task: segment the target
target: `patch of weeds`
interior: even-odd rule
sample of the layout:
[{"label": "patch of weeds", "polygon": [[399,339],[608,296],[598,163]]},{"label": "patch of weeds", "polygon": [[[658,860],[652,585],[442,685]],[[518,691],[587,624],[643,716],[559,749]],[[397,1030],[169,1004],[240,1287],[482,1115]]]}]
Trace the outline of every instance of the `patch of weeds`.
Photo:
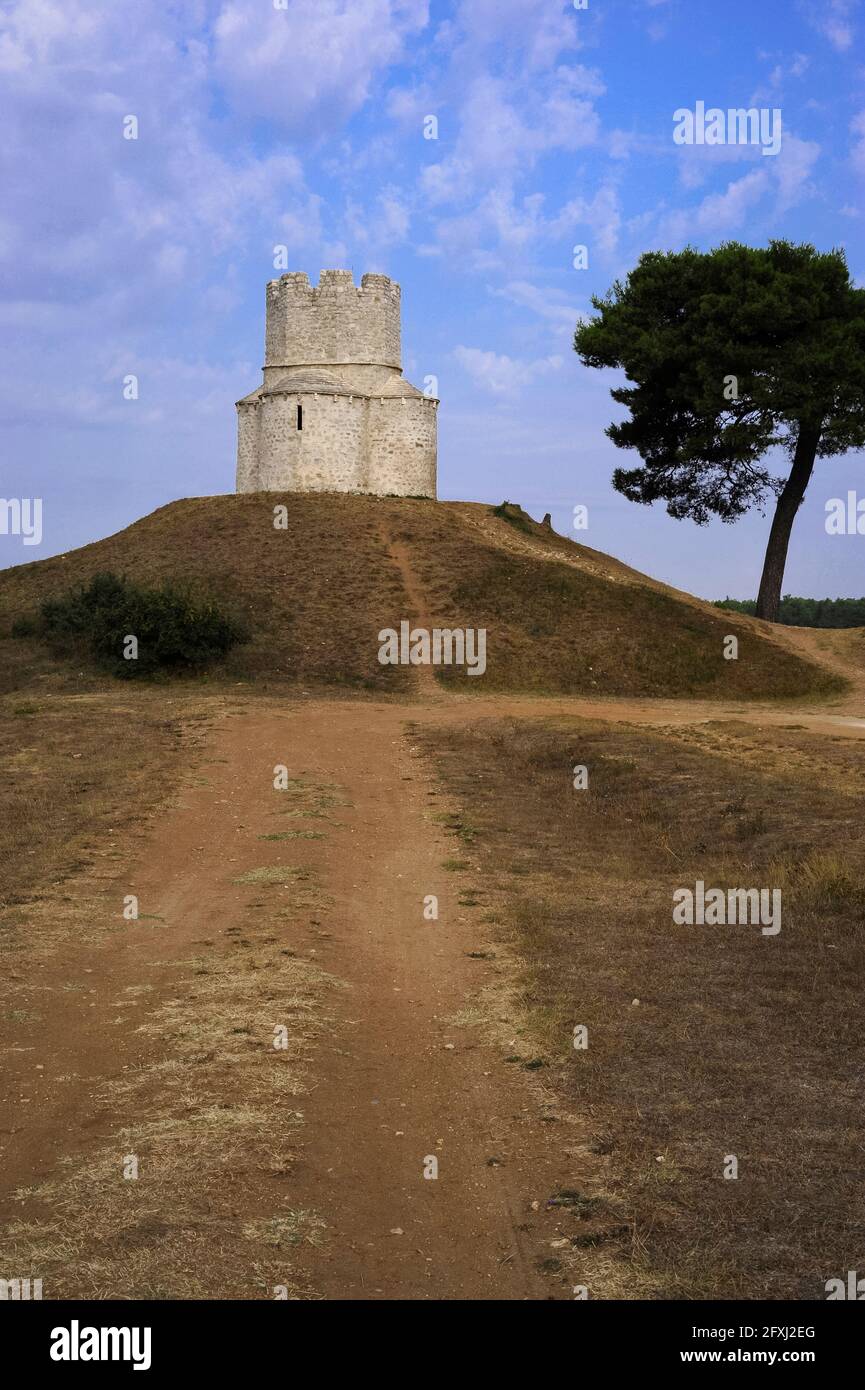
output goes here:
[{"label": "patch of weeds", "polygon": [[439,812],[432,815],[431,820],[444,826],[453,833],[467,845],[473,844],[479,832],[476,827],[466,820],[464,816],[458,813],[450,812]]},{"label": "patch of weeds", "polygon": [[562,1189],[549,1198],[546,1204],[548,1208],[565,1208],[573,1211],[582,1219],[588,1219],[602,1212],[605,1208],[605,1203],[597,1198],[587,1197],[575,1189]]},{"label": "patch of weeds", "polygon": [[252,869],[232,880],[233,884],[266,883],[284,882],[288,880],[303,881],[309,878],[309,872],[296,866],[264,866]]},{"label": "patch of weeds", "polygon": [[243,1235],[247,1239],[274,1246],[297,1246],[303,1243],[318,1246],[322,1243],[321,1231],[325,1230],[325,1224],[313,1211],[302,1209],[288,1211],[284,1216],[261,1219],[247,1223],[243,1226]]},{"label": "patch of weeds", "polygon": [[319,840],[325,838],[325,833],[309,830],[298,830],[286,832],[265,834],[258,836],[258,840],[273,841],[280,841],[304,839],[307,840]]}]

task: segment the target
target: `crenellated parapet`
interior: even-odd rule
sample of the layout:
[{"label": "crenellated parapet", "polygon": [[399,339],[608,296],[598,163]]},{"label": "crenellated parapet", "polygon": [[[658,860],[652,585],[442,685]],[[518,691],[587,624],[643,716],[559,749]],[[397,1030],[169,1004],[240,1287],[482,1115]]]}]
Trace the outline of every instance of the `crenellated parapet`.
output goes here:
[{"label": "crenellated parapet", "polygon": [[291,367],[316,364],[370,364],[401,369],[400,322],[400,286],[384,275],[365,273],[358,288],[349,270],[322,270],[317,287],[312,285],[304,272],[290,272],[266,285],[266,342],[265,367]]}]

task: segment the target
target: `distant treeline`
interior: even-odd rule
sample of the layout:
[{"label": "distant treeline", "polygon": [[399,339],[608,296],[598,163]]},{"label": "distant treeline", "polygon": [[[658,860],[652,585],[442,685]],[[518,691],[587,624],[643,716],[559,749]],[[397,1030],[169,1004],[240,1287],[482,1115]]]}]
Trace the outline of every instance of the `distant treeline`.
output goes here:
[{"label": "distant treeline", "polygon": [[[785,595],[781,600],[778,620],[781,624],[819,628],[841,628],[865,626],[865,598],[814,599]],[[754,616],[757,602],[750,600],[740,601],[727,598],[715,602],[715,606]]]}]

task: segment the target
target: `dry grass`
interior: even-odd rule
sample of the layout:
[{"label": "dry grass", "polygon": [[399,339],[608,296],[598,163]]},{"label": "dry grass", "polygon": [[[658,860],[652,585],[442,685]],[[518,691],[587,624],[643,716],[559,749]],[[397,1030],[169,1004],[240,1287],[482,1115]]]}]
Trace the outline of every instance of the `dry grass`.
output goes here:
[{"label": "dry grass", "polygon": [[175,713],[167,714],[165,699],[150,691],[115,693],[109,698],[81,699],[9,696],[0,701],[0,820],[5,828],[0,846],[0,922],[15,924],[18,905],[40,900],[60,879],[109,856],[112,843],[161,804],[194,753],[211,718],[200,702],[174,706]]},{"label": "dry grass", "polygon": [[[17,1194],[23,1213],[0,1237],[0,1267],[38,1273],[50,1298],[273,1298],[278,1287],[288,1288],[290,1297],[311,1297],[313,1292],[294,1274],[289,1251],[303,1239],[322,1240],[323,1224],[315,1214],[292,1209],[289,1182],[292,1160],[304,1121],[302,1106],[311,1048],[327,1022],[322,1000],[335,982],[314,965],[267,943],[250,925],[245,932],[246,950],[230,958],[201,957],[184,961],[174,996],[155,1008],[138,1030],[151,1044],[155,1061],[123,1080],[104,1084],[99,1098],[108,1111],[126,1115],[129,1122],[85,1161],[71,1159],[64,1174]],[[123,1163],[130,1154],[138,1159],[138,1179],[124,1178]],[[273,1047],[275,1026],[288,1029],[286,1049]],[[239,1223],[238,1208],[249,1218]]]},{"label": "dry grass", "polygon": [[[394,546],[409,560],[433,626],[488,628],[488,671],[481,681],[453,667],[440,671],[441,678],[478,694],[490,689],[593,694],[699,696],[824,696],[842,689],[837,677],[765,639],[766,626],[683,598],[617,562],[526,521],[520,531],[483,505],[342,496],[270,493],[190,499],[162,508],[113,537],[59,557],[0,572],[0,634],[8,633],[16,616],[35,614],[41,601],[110,568],[148,585],[167,579],[188,581],[243,621],[253,639],[230,654],[223,667],[207,678],[212,687],[243,680],[263,689],[290,684],[403,694],[413,688],[413,669],[378,664],[378,632],[414,616]],[[51,662],[37,642],[1,640],[4,689],[29,689],[45,678],[67,688],[90,689],[94,676],[71,665]],[[721,643],[729,631],[741,638],[738,661],[724,661]],[[288,528],[274,529],[273,508],[287,505]]]},{"label": "dry grass", "polygon": [[[530,523],[537,543],[521,552],[498,547],[496,529],[470,531],[464,504],[455,517],[440,509],[433,515],[407,516],[398,537],[409,547],[425,592],[434,626],[487,628],[487,670],[483,678],[469,677],[461,667],[441,667],[436,674],[441,682],[478,694],[491,690],[602,695],[747,698],[757,696],[824,696],[840,691],[843,682],[763,638],[757,624],[739,625],[709,605],[683,601],[673,593],[609,560],[611,579],[597,563],[606,559]],[[723,639],[729,632],[739,636],[739,659],[728,661],[723,656]],[[558,563],[555,556],[581,560],[588,553],[591,563]],[[496,518],[497,531],[507,535],[512,529],[504,519]]]},{"label": "dry grass", "polygon": [[[241,875],[238,881],[263,886],[264,894],[214,925],[203,954],[165,961],[153,952],[137,957],[145,981],[127,987],[109,1006],[134,1042],[134,1063],[89,1082],[81,1133],[62,1138],[50,1178],[3,1197],[5,1209],[14,1213],[0,1234],[0,1267],[42,1278],[46,1298],[313,1298],[316,1292],[293,1270],[292,1247],[325,1240],[321,1218],[292,1204],[290,1178],[304,1123],[303,1105],[313,1049],[328,1025],[327,996],[339,983],[287,943],[311,907],[326,901],[311,869],[272,866]],[[12,1006],[20,994],[49,1005],[59,987],[76,991],[86,1009],[89,984],[40,973],[53,957],[88,940],[87,920],[104,918],[81,889],[92,877],[86,872],[62,885],[52,880],[50,931],[29,908],[38,929],[21,932],[1,1014],[7,1039],[25,1044],[38,1015]],[[97,845],[102,813],[121,826],[117,805],[131,794],[111,745],[100,763],[100,742],[86,743],[88,725],[102,733],[113,726],[100,706],[79,708],[78,746],[87,749],[90,775],[105,801],[84,800],[69,810],[71,828]],[[139,817],[173,772],[146,719],[147,696],[136,692],[143,747],[124,736],[125,763],[135,760],[142,783],[133,806]],[[339,787],[294,778],[290,797],[297,816],[312,815],[343,801]],[[64,769],[65,748],[49,743],[41,753],[45,767]],[[110,883],[128,858],[129,824],[122,854],[101,868]],[[9,1131],[19,1133],[27,1116],[12,1104],[7,1114]],[[123,1175],[130,1154],[139,1162],[137,1179]],[[69,874],[77,866],[55,864],[50,873]],[[289,899],[276,891],[283,882],[293,885]],[[54,1077],[56,1088],[79,1077]],[[107,981],[93,977],[101,994]],[[122,728],[132,725],[126,708]]]},{"label": "dry grass", "polygon": [[[368,499],[333,496],[324,499],[300,495],[260,494],[190,499],[167,505],[116,535],[60,557],[0,572],[0,631],[8,631],[15,615],[36,612],[41,601],[108,568],[147,585],[171,578],[191,582],[204,594],[212,595],[251,630],[252,642],[233,651],[219,673],[223,681],[251,680],[261,684],[294,682],[390,692],[408,689],[409,677],[405,669],[381,667],[376,658],[381,615],[405,613],[406,602],[398,575],[389,560],[380,534],[377,509]],[[288,504],[288,528],[274,529],[274,505]]]},{"label": "dry grass", "polygon": [[[291,1250],[299,1241],[324,1239],[320,1219],[292,1205],[289,1180],[302,1120],[310,1053],[327,1022],[325,1001],[336,982],[287,945],[295,922],[325,898],[310,870],[280,868],[276,880],[293,884],[289,902],[272,886],[223,925],[219,950],[168,962],[159,958],[163,936],[154,935],[155,949],[136,957],[142,977],[112,1001],[116,1024],[135,1039],[132,1065],[121,1068],[102,1056],[85,1064],[88,1079],[81,1118],[49,1138],[61,1156],[47,1179],[13,1195],[3,1183],[4,1228],[0,1234],[0,1268],[43,1278],[45,1298],[273,1298],[279,1288],[295,1299],[316,1294],[292,1269]],[[66,977],[57,962],[105,945],[105,895],[117,900],[117,882],[147,826],[184,780],[208,785],[194,769],[205,731],[226,710],[225,700],[126,688],[105,697],[7,696],[0,706],[0,806],[5,832],[0,863],[3,1041],[27,1076],[22,1057],[33,1053],[33,1030],[48,1027],[62,997],[81,1033],[72,1040],[68,1073],[52,1075],[52,1099],[81,1080],[79,1052],[87,1033],[88,1008],[113,985],[97,971]],[[337,787],[296,778],[291,787],[291,812],[316,824],[345,799]],[[18,1087],[10,1083],[2,1130],[26,1145],[29,1112],[18,1101]],[[123,1163],[130,1153],[140,1162],[138,1179],[124,1179]],[[140,920],[159,934],[163,918],[144,913]],[[273,1047],[275,1027],[285,1026],[287,1047]],[[272,875],[253,872],[246,881],[267,885]]]},{"label": "dry grass", "polygon": [[[703,730],[711,752],[689,730],[657,732],[574,722],[549,725],[502,723],[422,736],[438,763],[458,818],[472,824],[471,881],[488,892],[493,908],[486,920],[499,949],[516,948],[524,963],[515,1004],[525,1029],[513,1060],[532,1067],[589,1129],[585,1159],[575,1162],[575,1189],[599,1203],[603,1218],[593,1226],[577,1221],[566,1261],[569,1277],[632,1297],[817,1299],[826,1279],[865,1264],[859,1203],[862,1139],[860,1083],[865,1057],[861,1020],[861,984],[865,967],[865,859],[861,744],[825,742],[795,730]],[[765,938],[754,925],[677,927],[672,921],[672,893],[699,880],[723,887],[779,887],[782,891],[782,931]],[[579,762],[589,767],[589,790],[574,791],[570,769]],[[576,1024],[589,1027],[589,1049],[575,1052],[571,1038]],[[738,1180],[722,1177],[728,1154],[739,1157]]]}]

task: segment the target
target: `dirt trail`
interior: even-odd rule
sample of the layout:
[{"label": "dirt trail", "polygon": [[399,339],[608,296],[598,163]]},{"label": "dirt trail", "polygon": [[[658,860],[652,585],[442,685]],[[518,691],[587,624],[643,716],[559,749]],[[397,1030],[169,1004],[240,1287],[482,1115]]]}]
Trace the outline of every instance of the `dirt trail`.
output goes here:
[{"label": "dirt trail", "polygon": [[855,694],[828,707],[814,705],[737,703],[717,701],[675,700],[622,697],[542,697],[511,695],[452,695],[445,704],[429,710],[428,718],[445,723],[463,723],[472,718],[538,718],[567,717],[649,725],[657,727],[697,725],[713,721],[727,721],[760,727],[800,725],[814,733],[865,739],[865,701],[860,701]]},{"label": "dirt trail", "polygon": [[[308,1122],[294,1186],[299,1200],[324,1214],[332,1230],[324,1252],[310,1252],[310,1277],[328,1298],[546,1298],[551,1292],[535,1269],[545,1229],[555,1236],[555,1225],[543,1211],[544,1200],[567,1174],[564,1152],[538,1140],[537,1103],[527,1082],[477,1037],[477,1030],[452,1021],[490,977],[490,965],[466,955],[484,943],[477,912],[460,906],[454,878],[441,864],[454,848],[429,819],[428,774],[401,731],[407,713],[392,708],[330,707],[312,708],[291,722],[292,742],[302,749],[299,772],[338,779],[354,804],[338,813],[344,828],[318,849],[323,879],[334,902],[326,915],[334,934],[321,955],[321,964],[349,983],[332,1039],[318,1051],[316,1090],[305,1108]],[[424,897],[438,898],[438,921],[423,919]],[[423,1178],[425,1159],[438,1159],[438,1179]]]},{"label": "dirt trail", "polygon": [[[402,616],[413,625],[430,631],[433,625],[425,594],[416,577],[409,545],[395,537],[383,526],[380,533],[389,555],[399,574],[410,610]],[[428,700],[441,695],[432,665],[421,665],[413,667],[414,688]]]}]

